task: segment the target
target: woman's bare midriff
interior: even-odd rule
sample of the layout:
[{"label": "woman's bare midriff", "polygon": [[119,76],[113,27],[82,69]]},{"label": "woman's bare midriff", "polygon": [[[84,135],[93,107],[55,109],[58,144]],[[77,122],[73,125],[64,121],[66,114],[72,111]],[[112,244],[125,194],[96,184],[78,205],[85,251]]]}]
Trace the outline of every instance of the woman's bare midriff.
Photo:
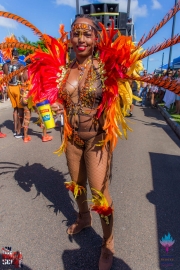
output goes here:
[{"label": "woman's bare midriff", "polygon": [[84,140],[88,140],[97,135],[104,132],[103,129],[103,115],[96,121],[93,120],[95,119],[94,117],[96,114],[97,110],[95,108],[94,110],[87,108],[83,108],[83,114],[69,115],[68,118],[68,122],[73,129],[76,130],[80,138]]}]

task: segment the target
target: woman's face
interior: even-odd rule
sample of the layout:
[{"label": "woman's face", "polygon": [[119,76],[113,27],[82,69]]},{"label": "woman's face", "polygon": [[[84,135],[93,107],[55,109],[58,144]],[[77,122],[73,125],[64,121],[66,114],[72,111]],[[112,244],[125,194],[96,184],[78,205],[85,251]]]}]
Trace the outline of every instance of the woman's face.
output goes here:
[{"label": "woman's face", "polygon": [[71,42],[73,46],[74,51],[76,54],[76,56],[83,57],[87,57],[91,55],[92,55],[94,48],[96,40],[96,38],[93,22],[90,20],[86,18],[78,18],[72,28],[71,37]]}]

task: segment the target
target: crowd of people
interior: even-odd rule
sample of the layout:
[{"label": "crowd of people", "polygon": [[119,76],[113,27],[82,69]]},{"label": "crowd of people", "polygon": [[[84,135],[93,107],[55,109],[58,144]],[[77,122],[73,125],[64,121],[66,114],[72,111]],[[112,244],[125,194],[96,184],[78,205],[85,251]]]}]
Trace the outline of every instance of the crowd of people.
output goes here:
[{"label": "crowd of people", "polygon": [[[132,106],[129,113],[129,116],[133,116],[132,115],[133,106],[136,104],[140,106],[145,107],[148,101],[150,104],[152,109],[157,107],[157,105],[162,103],[165,110],[169,110],[170,108],[175,109],[170,112],[173,114],[180,114],[180,96],[167,89],[145,82],[140,83],[140,87],[138,87],[138,85],[136,81],[132,81],[131,84],[133,95],[140,97],[142,101],[137,102],[134,98]],[[149,77],[157,76],[162,78],[163,79],[169,78],[172,79],[180,81],[180,69],[170,69],[162,71],[160,74],[151,74],[147,73],[147,69],[142,72],[142,76]]]}]

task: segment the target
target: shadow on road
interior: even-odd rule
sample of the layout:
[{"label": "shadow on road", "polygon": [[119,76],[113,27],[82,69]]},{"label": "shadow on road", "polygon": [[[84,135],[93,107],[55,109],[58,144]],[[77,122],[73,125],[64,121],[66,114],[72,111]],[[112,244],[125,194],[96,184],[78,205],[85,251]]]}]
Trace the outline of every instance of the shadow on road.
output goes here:
[{"label": "shadow on road", "polygon": [[[31,165],[27,163],[24,167],[18,164],[5,162],[1,162],[0,165],[1,174],[5,174],[14,172],[14,178],[17,182],[20,187],[26,192],[30,192],[32,187],[36,188],[37,193],[34,199],[41,194],[47,198],[51,203],[48,207],[53,208],[55,213],[61,212],[67,220],[67,226],[73,223],[76,217],[76,213],[73,207],[73,202],[68,193],[64,185],[65,178],[63,174],[57,170],[53,168],[48,169],[39,163],[35,163]],[[101,246],[102,242],[102,238],[95,232],[93,228],[88,228],[77,234],[79,235],[70,236],[67,235],[67,241],[69,236],[69,238],[70,243],[75,242],[79,245],[79,249],[72,250],[68,249],[63,251],[62,258],[64,266],[64,270],[80,270],[98,270],[98,263],[100,255]],[[114,257],[113,265],[112,270],[131,270],[131,268],[122,260],[116,257]],[[32,270],[29,268],[24,268],[23,269]],[[10,269],[12,268],[4,268],[4,270]]]},{"label": "shadow on road", "polygon": [[0,125],[1,127],[5,127],[13,132],[14,128],[14,125],[12,120],[7,120],[5,121]]},{"label": "shadow on road", "polygon": [[41,164],[37,163],[31,164],[30,166],[28,162],[25,166],[20,166],[19,164],[4,162],[0,164],[0,175],[9,173],[14,171],[14,178],[22,189],[27,192],[30,192],[32,187],[34,186],[37,192],[35,199],[41,194],[47,198],[51,203],[46,207],[53,208],[55,213],[61,212],[67,220],[67,226],[71,223],[76,212],[73,207],[73,202],[69,195],[67,190],[64,185],[65,180],[64,176],[60,171],[56,170],[52,167],[48,169]]},{"label": "shadow on road", "polygon": [[[154,153],[150,153],[150,158],[152,167],[152,171],[153,183],[154,190],[150,191],[146,196],[151,203],[155,205],[156,209],[156,214],[157,226],[158,234],[157,232],[158,240],[157,238],[159,249],[159,259],[160,269],[171,269],[176,270],[180,269],[180,258],[179,254],[180,248],[180,178],[179,174],[180,162],[180,156],[169,155]],[[166,250],[159,241],[166,236],[168,242],[163,244],[170,245],[172,246]],[[172,240],[175,240],[174,244],[173,244]],[[166,257],[166,263],[164,261]],[[170,264],[174,264],[171,267]]]},{"label": "shadow on road", "polygon": [[61,212],[66,217],[68,226],[70,224],[75,213],[73,206],[73,202],[69,195],[67,190],[64,185],[65,180],[64,176],[60,171],[56,170],[52,167],[48,169],[41,164],[37,163],[30,165],[27,162],[26,166],[21,167],[15,172],[14,177],[18,184],[24,191],[29,192],[34,184],[37,191],[36,197],[34,199],[41,194],[47,198],[52,204],[48,205],[49,208],[53,208],[55,213]]},{"label": "shadow on road", "polygon": [[[65,250],[62,255],[62,259],[64,264],[64,270],[80,270],[78,269],[85,270],[98,270],[98,264],[101,250],[102,238],[95,232],[93,228],[87,228],[79,233],[79,234],[73,236],[69,236],[70,243],[75,241],[80,247],[79,249],[73,250]],[[122,260],[116,257],[114,257],[113,263],[112,270],[131,270],[131,268]]]}]

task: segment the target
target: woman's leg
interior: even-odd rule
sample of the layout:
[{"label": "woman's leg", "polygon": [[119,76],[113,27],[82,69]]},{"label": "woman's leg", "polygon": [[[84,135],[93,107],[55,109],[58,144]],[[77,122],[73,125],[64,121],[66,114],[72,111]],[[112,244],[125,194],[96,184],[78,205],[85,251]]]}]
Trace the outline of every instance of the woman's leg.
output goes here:
[{"label": "woman's leg", "polygon": [[14,134],[15,136],[18,130],[18,109],[16,106],[14,109],[13,115],[14,129]]},{"label": "woman's leg", "polygon": [[[103,140],[104,134],[101,134],[90,140],[86,143],[86,147],[84,155],[85,159],[88,179],[90,187],[96,190],[101,192],[104,196],[108,203],[108,206],[113,209],[113,203],[111,197],[109,193],[109,186],[108,188],[111,166],[111,161],[112,155],[109,151],[108,145],[102,152],[102,148],[98,146],[94,146],[100,141]],[[108,217],[108,222],[101,214],[100,216],[103,233],[103,242],[101,252],[101,256],[99,262],[99,270],[109,270],[112,265],[114,251],[113,230],[113,211]],[[98,193],[92,189],[92,194],[98,197]]]},{"label": "woman's leg", "polygon": [[[67,164],[72,181],[70,185],[76,183],[74,184],[79,185],[75,187],[83,187],[86,191],[87,179],[86,167],[83,154],[85,149],[75,145],[72,141],[68,141],[67,145],[66,154]],[[76,197],[76,201],[79,209],[79,216],[75,224],[72,225],[68,228],[67,233],[70,234],[75,234],[81,231],[83,228],[91,226],[91,217],[87,201],[87,193],[82,190],[81,194]]]},{"label": "woman's leg", "polygon": [[[112,156],[109,152],[108,146],[103,149],[102,151],[102,147],[96,146],[94,145],[99,143],[99,141],[103,140],[103,139],[105,135],[101,134],[90,140],[86,143],[86,148],[84,154],[84,156],[87,172],[88,181],[91,189],[93,188],[94,189],[101,192],[105,197],[107,201],[109,206],[111,207],[113,203],[109,193],[109,186],[108,188],[109,181],[111,157]],[[111,226],[105,226],[105,230],[105,232],[103,227],[104,238],[108,238],[112,236],[112,223],[111,221]],[[96,195],[95,194],[95,193],[92,189],[92,194]],[[105,222],[101,219],[103,225]],[[107,231],[106,229],[107,227],[108,229]]]},{"label": "woman's leg", "polygon": [[47,142],[52,140],[54,138],[48,134],[47,135],[47,130],[44,125],[45,124],[42,124],[43,128],[42,134],[43,132],[42,137],[42,142]]},{"label": "woman's leg", "polygon": [[18,108],[18,123],[17,134],[21,134],[21,131],[24,119],[24,108]]},{"label": "woman's leg", "polygon": [[154,107],[155,103],[154,99],[155,95],[155,93],[153,92],[151,92],[151,107]]},{"label": "woman's leg", "polygon": [[30,138],[32,137],[28,136],[28,131],[30,120],[31,114],[31,110],[27,107],[29,106],[24,106],[24,120],[23,124],[24,130],[24,142],[28,142],[32,139]]}]

